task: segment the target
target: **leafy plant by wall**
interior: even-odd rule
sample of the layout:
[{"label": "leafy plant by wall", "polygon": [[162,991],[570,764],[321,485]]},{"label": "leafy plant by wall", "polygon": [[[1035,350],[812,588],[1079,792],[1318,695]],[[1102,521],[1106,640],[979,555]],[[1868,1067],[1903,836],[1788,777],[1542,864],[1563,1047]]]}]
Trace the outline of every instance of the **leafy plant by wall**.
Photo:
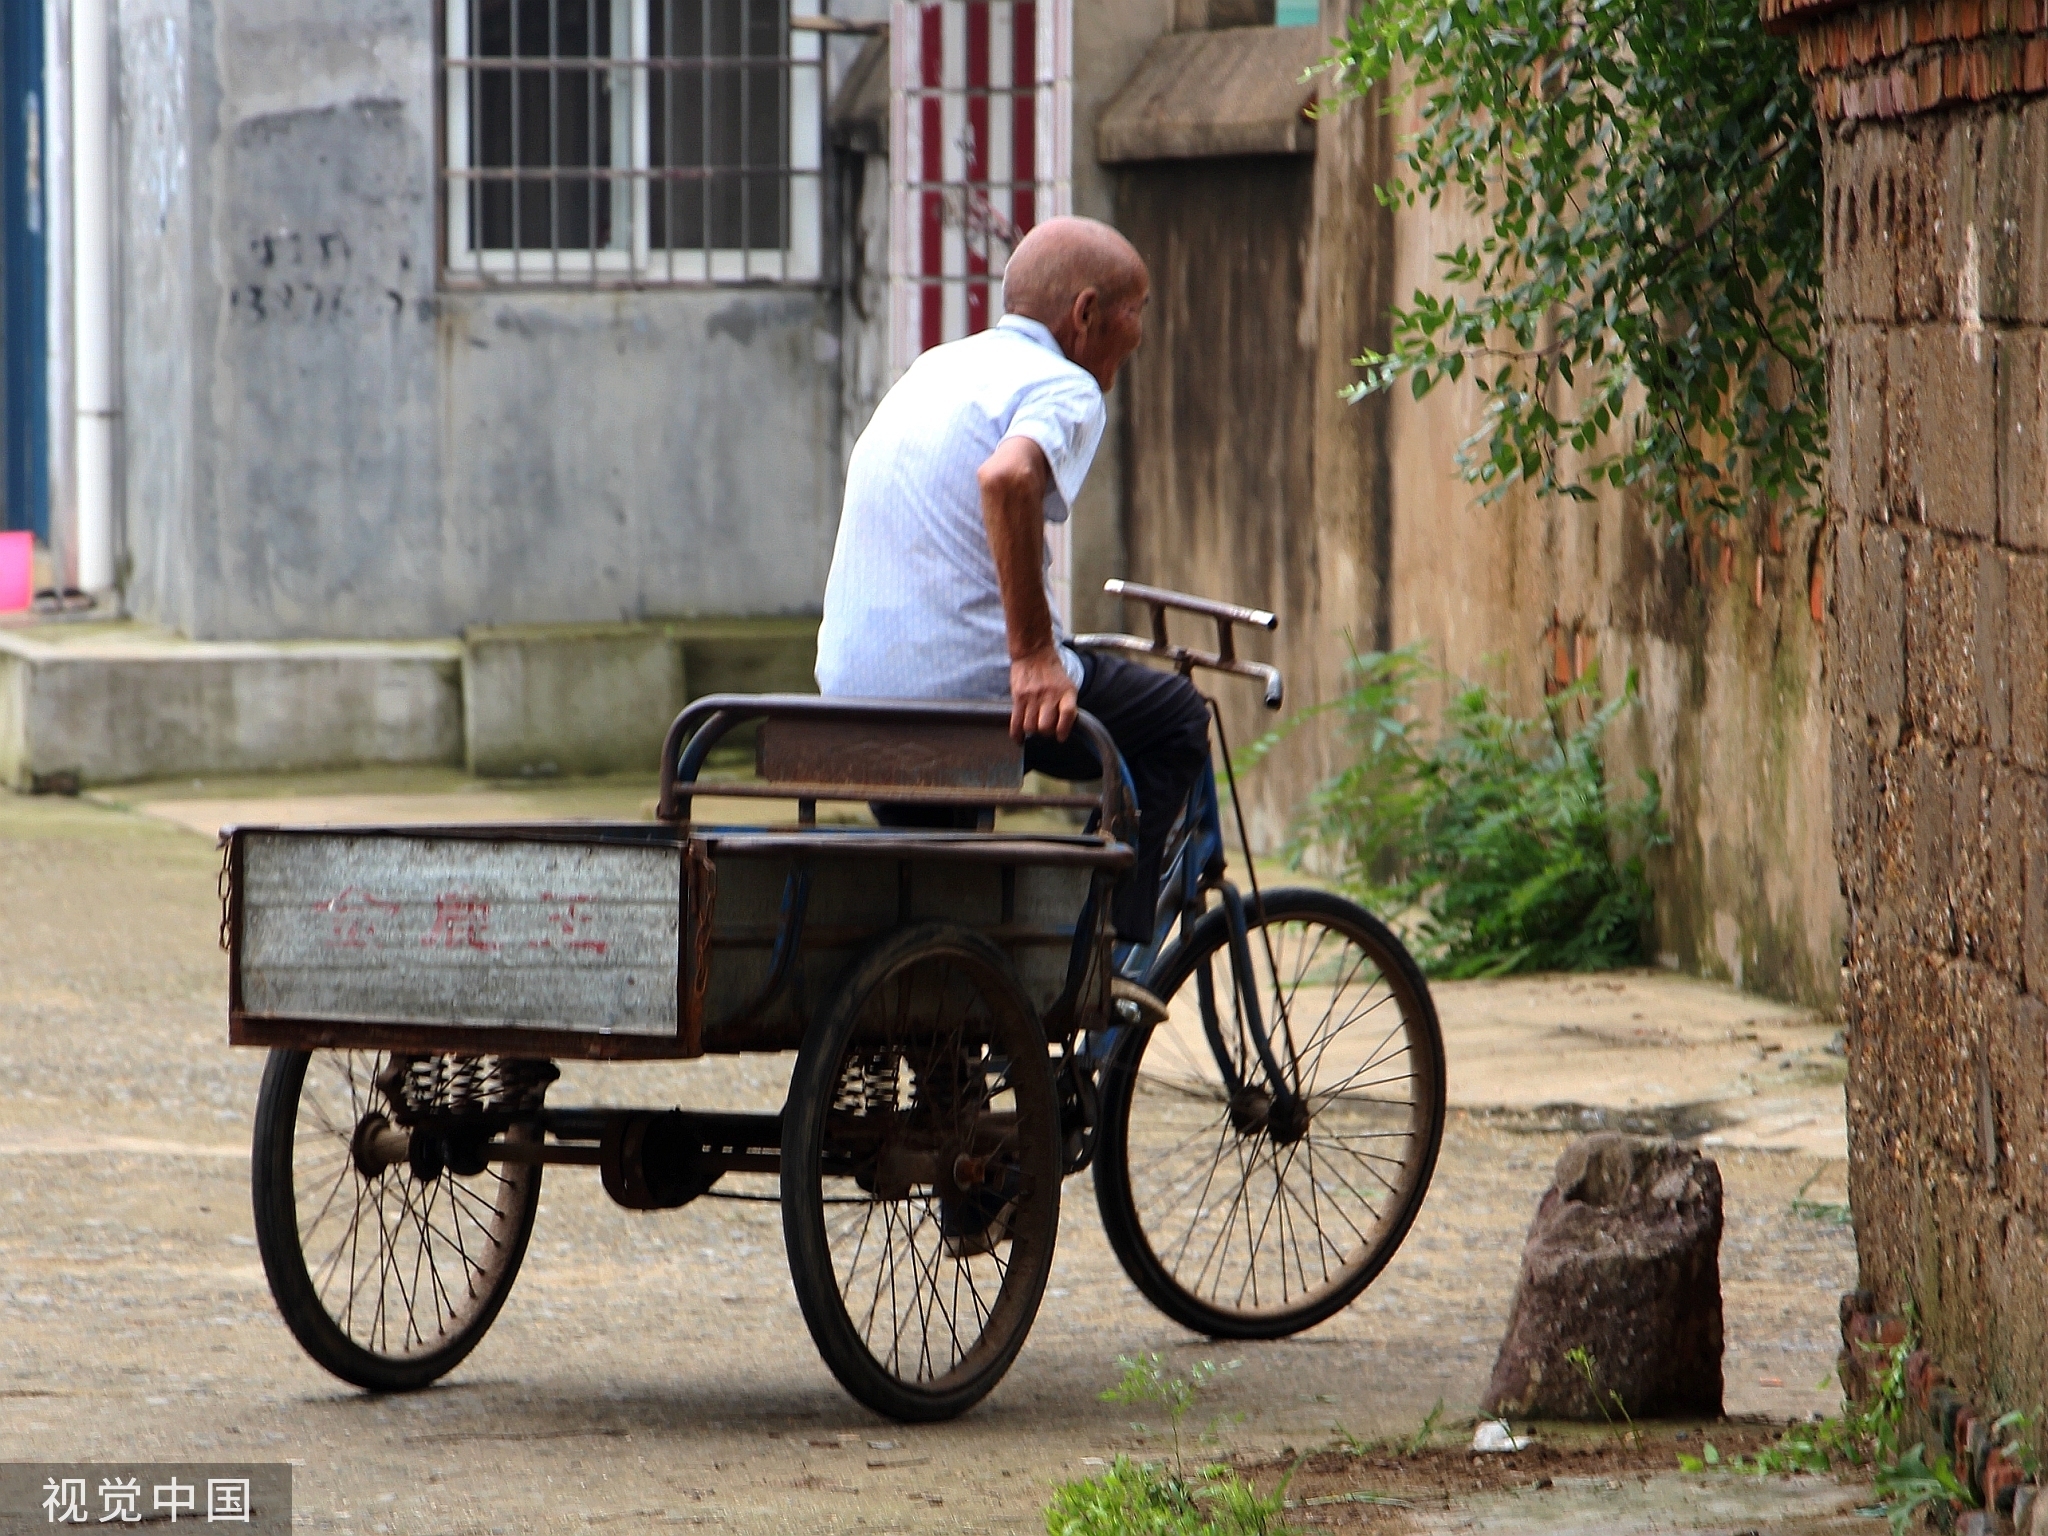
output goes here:
[{"label": "leafy plant by wall", "polygon": [[1409,942],[1432,974],[1461,978],[1542,970],[1599,970],[1643,962],[1651,907],[1644,855],[1667,841],[1658,780],[1643,769],[1641,794],[1624,801],[1609,792],[1599,743],[1609,724],[1637,699],[1634,674],[1614,699],[1601,703],[1597,667],[1548,700],[1540,718],[1515,717],[1484,687],[1460,683],[1434,730],[1416,716],[1416,685],[1438,676],[1418,646],[1353,658],[1350,690],[1332,703],[1298,715],[1246,751],[1254,763],[1297,725],[1323,711],[1338,711],[1352,744],[1351,763],[1312,794],[1291,855],[1319,847],[1330,857],[1346,890],[1410,928]]},{"label": "leafy plant by wall", "polygon": [[1443,292],[1419,291],[1394,313],[1391,351],[1363,355],[1361,394],[1408,379],[1415,395],[1470,373],[1485,404],[1485,422],[1461,453],[1461,469],[1491,498],[1519,480],[1547,494],[1587,499],[1598,484],[1643,488],[1654,514],[1696,523],[1737,518],[1755,497],[1817,509],[1825,449],[1825,379],[1818,307],[1822,253],[1820,141],[1793,42],[1765,33],[1753,0],[1367,0],[1335,51],[1337,93],[1362,94],[1405,66],[1421,127],[1399,150],[1400,175],[1380,196],[1407,205],[1459,194],[1483,231],[1441,255]]}]

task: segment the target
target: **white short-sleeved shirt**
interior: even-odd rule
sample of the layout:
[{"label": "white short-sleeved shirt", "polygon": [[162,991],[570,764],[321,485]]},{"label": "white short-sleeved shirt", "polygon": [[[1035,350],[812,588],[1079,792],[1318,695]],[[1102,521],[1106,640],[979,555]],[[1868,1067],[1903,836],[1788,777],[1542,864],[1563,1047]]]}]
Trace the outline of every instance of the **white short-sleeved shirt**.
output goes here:
[{"label": "white short-sleeved shirt", "polygon": [[[816,675],[824,695],[929,699],[1004,699],[1009,695],[1009,658],[999,580],[984,523],[977,472],[1004,438],[1023,435],[1041,447],[1052,472],[1043,507],[1047,523],[1065,522],[1099,445],[1107,418],[1102,391],[1091,374],[1068,360],[1045,325],[1008,314],[994,328],[922,353],[883,399],[850,456],[841,521],[824,599]],[[1047,601],[1058,640],[1066,639],[1048,586]],[[1069,673],[1079,682],[1078,658],[1062,649]]]}]

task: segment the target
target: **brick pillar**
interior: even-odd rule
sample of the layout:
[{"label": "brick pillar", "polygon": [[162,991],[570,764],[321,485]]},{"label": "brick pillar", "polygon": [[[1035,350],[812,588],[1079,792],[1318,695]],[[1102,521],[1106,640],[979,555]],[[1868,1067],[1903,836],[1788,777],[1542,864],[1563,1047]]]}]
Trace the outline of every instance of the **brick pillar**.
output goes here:
[{"label": "brick pillar", "polygon": [[1875,6],[1765,0],[1765,18],[1797,33],[1826,137],[1824,305],[1831,338],[1830,598],[1827,631],[1836,845],[1850,920],[1842,992],[1849,1042],[1850,1177],[1863,1282],[1889,1311],[1915,1303],[1934,1354],[1981,1400],[2026,1408],[2048,1397],[2048,1149],[2043,1120],[2048,1051],[2048,339],[2048,0],[1912,0]]}]

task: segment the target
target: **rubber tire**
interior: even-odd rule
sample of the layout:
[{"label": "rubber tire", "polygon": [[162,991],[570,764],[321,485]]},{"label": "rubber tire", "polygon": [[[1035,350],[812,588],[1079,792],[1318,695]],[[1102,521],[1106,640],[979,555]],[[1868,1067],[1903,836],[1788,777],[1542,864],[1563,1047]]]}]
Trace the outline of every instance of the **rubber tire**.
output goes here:
[{"label": "rubber tire", "polygon": [[[800,1306],[820,1356],[850,1395],[884,1417],[907,1423],[944,1421],[959,1416],[984,1398],[1008,1372],[1030,1331],[1049,1276],[1057,1232],[1062,1167],[1058,1110],[1053,1073],[1039,1021],[1002,950],[977,933],[950,925],[926,924],[901,931],[882,940],[851,968],[830,1004],[814,1018],[800,1049],[783,1118],[781,1204],[787,1258]],[[991,1312],[1004,1311],[1006,1332],[969,1352],[983,1357],[963,1378],[943,1387],[926,1387],[893,1375],[871,1354],[842,1301],[826,1225],[823,1182],[819,1176],[826,1116],[838,1086],[841,1062],[867,997],[898,972],[920,961],[947,955],[980,973],[984,986],[995,990],[1015,1042],[1010,1056],[1020,1119],[1028,1113],[1040,1121],[1040,1131],[1020,1158],[1025,1188],[1044,1191],[1032,1220],[1044,1228],[1021,1263],[1014,1243],[1009,1272]],[[1032,1077],[1017,1066],[1035,1052],[1045,1065]]]},{"label": "rubber tire", "polygon": [[[1219,1339],[1263,1340],[1289,1336],[1317,1325],[1351,1304],[1377,1277],[1402,1243],[1424,1201],[1439,1151],[1445,1115],[1445,1072],[1441,1032],[1424,975],[1397,936],[1376,917],[1344,897],[1305,887],[1287,887],[1264,893],[1264,921],[1308,920],[1336,929],[1368,952],[1389,982],[1408,992],[1411,1048],[1418,1050],[1418,1094],[1428,1121],[1404,1166],[1415,1172],[1410,1187],[1363,1263],[1338,1284],[1293,1308],[1240,1310],[1217,1306],[1179,1285],[1152,1249],[1134,1204],[1129,1167],[1129,1119],[1138,1070],[1153,1033],[1152,1026],[1128,1028],[1104,1069],[1094,1182],[1106,1236],[1131,1282],[1167,1317],[1200,1334]],[[1218,993],[1230,978],[1227,916],[1220,906],[1207,912],[1158,959],[1147,979],[1149,990],[1169,1002],[1205,956],[1220,956]],[[1247,934],[1254,957],[1261,951],[1257,932],[1263,919],[1246,903]]]},{"label": "rubber tire", "polygon": [[484,1337],[509,1295],[527,1248],[539,1203],[542,1167],[533,1164],[523,1199],[513,1209],[509,1249],[492,1287],[467,1324],[440,1349],[418,1355],[392,1356],[367,1349],[346,1335],[322,1303],[309,1271],[299,1236],[293,1165],[299,1100],[313,1052],[273,1048],[262,1076],[254,1127],[251,1179],[255,1234],[272,1295],[289,1330],[314,1361],[345,1382],[373,1392],[406,1392],[424,1389],[459,1365]]}]

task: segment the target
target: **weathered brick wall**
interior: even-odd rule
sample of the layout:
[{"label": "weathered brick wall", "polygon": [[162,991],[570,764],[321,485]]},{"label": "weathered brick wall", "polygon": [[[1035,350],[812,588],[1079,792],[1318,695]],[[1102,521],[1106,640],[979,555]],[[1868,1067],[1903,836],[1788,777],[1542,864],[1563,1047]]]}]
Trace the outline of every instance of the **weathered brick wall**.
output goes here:
[{"label": "weathered brick wall", "polygon": [[[1903,117],[1951,103],[2048,90],[2048,0],[1892,0],[1839,11],[1799,31],[1801,68],[1815,80],[1815,108],[1824,120]],[[1764,14],[1783,16],[1824,9],[1798,0],[1764,0]]]},{"label": "weathered brick wall", "polygon": [[1930,1348],[1966,1389],[2002,1405],[2030,1407],[2048,1396],[2048,1129],[2048,581],[2048,97],[2010,96],[1883,119],[1834,118],[1827,158],[1825,303],[1832,333],[1831,610],[1827,631],[1836,845],[1850,922],[1841,999],[1848,1028],[1851,1180],[1863,1281],[1889,1309],[1917,1305]]}]

